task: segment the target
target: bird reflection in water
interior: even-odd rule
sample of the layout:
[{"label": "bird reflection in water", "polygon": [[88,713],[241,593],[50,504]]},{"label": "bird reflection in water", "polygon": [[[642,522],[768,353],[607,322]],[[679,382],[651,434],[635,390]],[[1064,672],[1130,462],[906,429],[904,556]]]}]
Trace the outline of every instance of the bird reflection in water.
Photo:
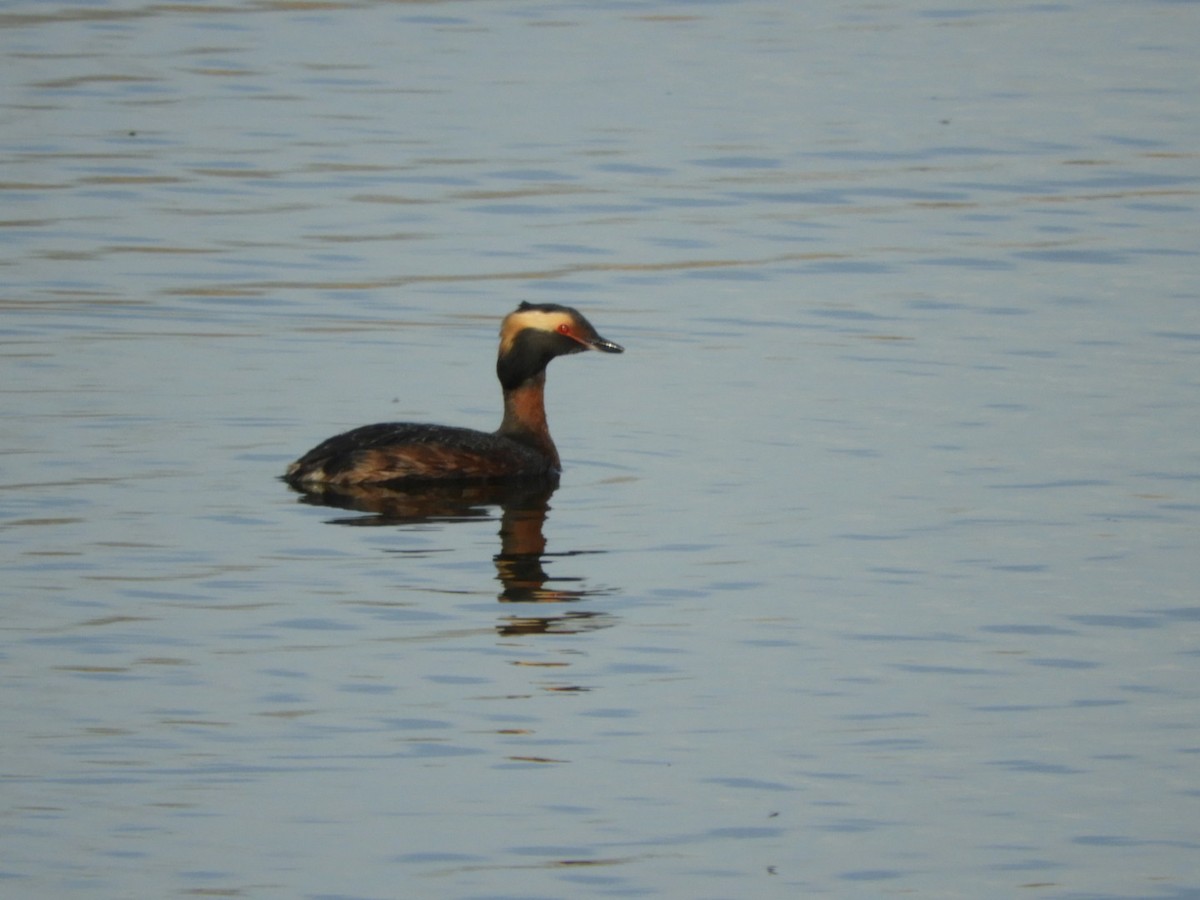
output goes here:
[{"label": "bird reflection in water", "polygon": [[[330,524],[360,527],[399,526],[443,522],[469,521],[490,518],[492,508],[500,507],[500,551],[492,557],[502,589],[497,598],[502,603],[549,604],[575,602],[609,593],[606,589],[583,589],[581,577],[552,577],[545,571],[546,559],[581,555],[593,551],[575,551],[559,554],[547,553],[544,526],[550,508],[549,501],[557,487],[557,479],[530,479],[504,483],[445,483],[378,485],[308,485],[299,489],[302,503],[360,512],[368,515],[331,519]],[[615,622],[610,614],[584,610],[572,610],[552,615],[533,614],[506,616],[496,628],[504,636],[546,633],[569,634],[611,626]]]}]

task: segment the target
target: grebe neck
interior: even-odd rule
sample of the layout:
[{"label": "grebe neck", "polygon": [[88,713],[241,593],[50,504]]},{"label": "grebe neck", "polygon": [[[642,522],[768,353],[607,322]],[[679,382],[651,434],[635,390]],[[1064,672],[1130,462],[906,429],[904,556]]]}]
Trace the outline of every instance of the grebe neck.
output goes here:
[{"label": "grebe neck", "polygon": [[559,470],[561,466],[558,454],[549,432],[544,405],[544,389],[546,374],[544,369],[512,388],[503,391],[504,415],[497,433],[531,447],[550,459],[554,470]]}]

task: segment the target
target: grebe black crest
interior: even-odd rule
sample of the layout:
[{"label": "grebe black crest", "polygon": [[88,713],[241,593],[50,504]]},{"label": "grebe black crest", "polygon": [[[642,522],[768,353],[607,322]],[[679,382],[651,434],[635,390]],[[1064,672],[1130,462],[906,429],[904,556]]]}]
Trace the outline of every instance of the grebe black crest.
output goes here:
[{"label": "grebe black crest", "polygon": [[532,304],[525,302],[503,319],[496,370],[503,392],[504,415],[498,431],[490,433],[449,426],[409,423],[386,423],[359,427],[324,441],[289,466],[283,478],[295,487],[317,489],[322,485],[340,485],[435,482],[452,480],[491,481],[557,475],[562,467],[547,425],[544,404],[545,368],[554,357],[592,350],[621,354],[623,347],[601,337],[577,310],[556,304]]}]

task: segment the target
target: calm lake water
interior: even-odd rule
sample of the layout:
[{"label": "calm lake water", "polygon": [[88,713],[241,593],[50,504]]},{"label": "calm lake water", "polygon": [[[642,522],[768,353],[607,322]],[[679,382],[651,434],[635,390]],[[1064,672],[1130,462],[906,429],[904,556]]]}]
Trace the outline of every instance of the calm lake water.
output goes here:
[{"label": "calm lake water", "polygon": [[[0,560],[3,566],[0,893],[21,898],[224,896],[267,898],[885,897],[1200,898],[1200,163],[1200,3],[1140,0],[975,6],[893,2],[31,2],[0,5],[0,373]],[[498,320],[522,300],[574,304],[626,355],[570,357],[551,366],[547,405],[566,471],[554,495],[354,496],[341,509],[308,502],[277,480],[288,460],[354,424],[403,419],[493,428],[501,411],[493,367]]]}]

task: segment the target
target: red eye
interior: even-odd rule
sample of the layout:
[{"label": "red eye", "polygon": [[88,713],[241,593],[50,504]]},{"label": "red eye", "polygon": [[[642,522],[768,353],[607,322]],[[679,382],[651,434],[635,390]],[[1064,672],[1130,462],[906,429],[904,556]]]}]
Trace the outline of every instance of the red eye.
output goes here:
[{"label": "red eye", "polygon": [[569,324],[563,323],[558,325],[556,329],[558,333],[569,336],[571,334],[571,330]]}]

